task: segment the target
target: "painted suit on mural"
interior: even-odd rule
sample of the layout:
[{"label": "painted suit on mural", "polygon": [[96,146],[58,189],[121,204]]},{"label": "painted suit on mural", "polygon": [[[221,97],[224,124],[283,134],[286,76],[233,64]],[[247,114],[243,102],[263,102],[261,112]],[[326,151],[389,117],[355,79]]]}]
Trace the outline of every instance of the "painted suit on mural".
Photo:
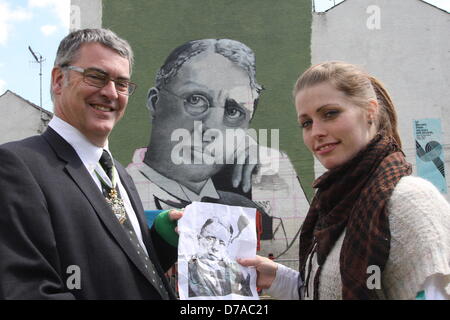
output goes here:
[{"label": "painted suit on mural", "polygon": [[[207,39],[187,42],[173,51],[168,57],[156,76],[155,86],[149,90],[147,104],[152,120],[152,131],[148,147],[136,150],[132,162],[127,169],[138,188],[145,210],[150,210],[183,207],[193,201],[205,201],[237,206],[254,207],[262,214],[263,233],[260,239],[270,241],[270,245],[260,244],[263,252],[278,254],[287,249],[298,228],[298,219],[304,217],[309,206],[294,169],[287,156],[278,150],[259,146],[256,157],[247,157],[245,163],[237,161],[236,145],[225,139],[229,133],[238,130],[248,130],[257,105],[262,88],[255,80],[255,58],[251,49],[237,41],[226,39]],[[296,223],[289,223],[289,219],[296,219]]]}]

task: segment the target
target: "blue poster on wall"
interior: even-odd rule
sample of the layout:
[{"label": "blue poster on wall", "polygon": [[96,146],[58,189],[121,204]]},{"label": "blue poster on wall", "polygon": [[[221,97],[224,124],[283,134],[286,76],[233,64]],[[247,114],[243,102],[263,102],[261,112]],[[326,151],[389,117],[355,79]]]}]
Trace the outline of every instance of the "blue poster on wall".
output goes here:
[{"label": "blue poster on wall", "polygon": [[417,175],[431,182],[439,189],[441,193],[447,193],[447,185],[445,177],[444,155],[441,136],[442,138],[441,119],[422,119],[413,121],[413,128],[415,137],[416,149],[416,155]]}]

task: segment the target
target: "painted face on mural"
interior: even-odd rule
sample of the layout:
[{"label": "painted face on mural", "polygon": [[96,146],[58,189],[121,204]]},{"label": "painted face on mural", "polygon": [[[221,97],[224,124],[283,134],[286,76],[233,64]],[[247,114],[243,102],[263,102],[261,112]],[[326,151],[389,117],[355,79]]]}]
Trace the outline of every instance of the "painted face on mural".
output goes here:
[{"label": "painted face on mural", "polygon": [[376,104],[371,105],[367,110],[354,104],[344,93],[338,90],[330,82],[324,82],[301,90],[296,96],[295,102],[299,123],[303,131],[303,139],[305,144],[321,163],[325,168],[330,169],[342,165],[353,157],[368,144],[375,134],[375,126],[368,124],[369,118],[373,119],[376,111]]},{"label": "painted face on mural", "polygon": [[[165,159],[166,172],[177,172],[174,178],[179,181],[191,180],[202,181],[207,179],[219,171],[226,162],[226,143],[223,144],[222,158],[215,158],[215,163],[204,163],[204,153],[215,139],[226,138],[226,130],[247,129],[254,110],[255,94],[250,85],[250,81],[247,72],[222,55],[211,52],[202,52],[184,63],[174,78],[164,87],[160,89],[157,102],[153,112],[153,121],[152,142],[158,144],[158,149]],[[180,167],[169,157],[180,142],[177,140],[172,142],[171,135],[182,129],[192,138],[190,145],[192,157],[190,164],[183,163],[181,172]],[[194,137],[201,139],[194,143]],[[212,156],[217,156],[218,152]]]}]

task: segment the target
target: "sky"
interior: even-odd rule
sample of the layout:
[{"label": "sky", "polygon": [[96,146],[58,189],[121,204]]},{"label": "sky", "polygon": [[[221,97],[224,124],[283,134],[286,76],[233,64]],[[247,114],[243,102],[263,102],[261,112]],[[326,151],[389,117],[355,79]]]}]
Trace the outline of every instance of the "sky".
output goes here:
[{"label": "sky", "polygon": [[[0,0],[0,95],[9,90],[40,106],[40,68],[28,48],[29,45],[38,57],[42,56],[44,60],[42,64],[42,107],[48,110],[53,111],[50,95],[50,76],[57,48],[59,43],[69,31],[70,11],[70,0]],[[344,0],[316,0],[316,12],[324,11]],[[450,0],[428,0],[427,2],[450,12]]]},{"label": "sky", "polygon": [[49,92],[50,84],[50,76],[57,48],[59,43],[69,31],[70,0],[0,0],[0,96],[5,90],[9,90],[40,106],[40,67],[28,49],[29,45],[35,53],[42,56],[45,60],[42,65],[42,106],[46,109],[52,111],[52,104]]}]

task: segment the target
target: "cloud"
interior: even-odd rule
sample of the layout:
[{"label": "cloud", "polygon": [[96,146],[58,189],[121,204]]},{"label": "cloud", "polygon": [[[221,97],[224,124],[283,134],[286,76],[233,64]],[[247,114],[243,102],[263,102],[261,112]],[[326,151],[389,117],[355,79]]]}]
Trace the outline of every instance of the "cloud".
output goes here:
[{"label": "cloud", "polygon": [[41,8],[50,7],[54,14],[59,18],[61,25],[65,28],[69,29],[70,17],[70,0],[28,0],[28,8]]},{"label": "cloud", "polygon": [[0,45],[6,45],[8,40],[9,36],[13,30],[14,23],[17,22],[31,19],[32,14],[29,10],[22,8],[18,7],[12,9],[9,3],[3,0],[0,0]]},{"label": "cloud", "polygon": [[40,29],[42,33],[46,36],[49,36],[54,33],[57,29],[58,28],[54,25],[45,25],[40,28]]}]

